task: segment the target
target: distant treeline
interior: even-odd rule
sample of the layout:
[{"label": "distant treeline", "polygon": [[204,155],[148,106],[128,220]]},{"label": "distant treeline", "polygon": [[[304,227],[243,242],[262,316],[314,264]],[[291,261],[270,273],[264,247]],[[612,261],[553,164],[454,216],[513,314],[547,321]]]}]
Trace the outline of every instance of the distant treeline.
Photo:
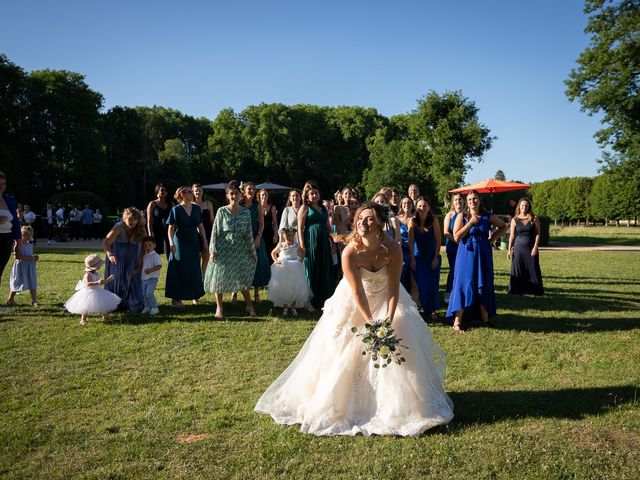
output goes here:
[{"label": "distant treeline", "polygon": [[104,112],[102,94],[89,88],[81,74],[62,70],[25,71],[0,54],[0,167],[8,176],[9,193],[37,208],[54,195],[68,191],[90,191],[98,195],[112,212],[118,207],[145,205],[153,195],[153,186],[160,181],[171,187],[190,182],[212,183],[232,179],[275,182],[300,188],[308,178],[317,180],[325,197],[344,185],[356,186],[369,195],[383,186],[405,190],[409,183],[417,183],[423,192],[443,201],[448,190],[460,185],[472,162],[480,161],[493,142],[489,129],[480,122],[477,107],[460,92],[429,93],[417,101],[416,109],[406,114],[385,117],[372,108],[353,106],[328,107],[309,105],[262,104],[248,107],[239,112],[224,108],[215,119],[195,118],[173,109],[161,107],[115,107]]},{"label": "distant treeline", "polygon": [[530,190],[535,214],[542,216],[546,216],[556,222],[564,223],[581,222],[600,222],[617,221],[623,219],[637,219],[640,209],[640,200],[634,178],[625,175],[623,170],[612,169],[594,178],[586,177],[569,177],[550,180],[534,184]]}]

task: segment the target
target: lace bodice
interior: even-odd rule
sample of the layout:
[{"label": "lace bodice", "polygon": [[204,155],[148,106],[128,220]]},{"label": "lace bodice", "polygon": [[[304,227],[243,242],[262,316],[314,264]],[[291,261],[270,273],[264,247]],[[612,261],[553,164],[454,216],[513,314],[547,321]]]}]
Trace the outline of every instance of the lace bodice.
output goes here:
[{"label": "lace bodice", "polygon": [[363,267],[359,267],[363,286],[366,292],[370,294],[379,293],[385,290],[387,286],[387,267],[386,265],[379,270],[375,272],[370,271]]},{"label": "lace bodice", "polygon": [[282,260],[292,261],[299,260],[298,251],[298,245],[296,244],[289,245],[285,243],[280,243],[279,259]]}]

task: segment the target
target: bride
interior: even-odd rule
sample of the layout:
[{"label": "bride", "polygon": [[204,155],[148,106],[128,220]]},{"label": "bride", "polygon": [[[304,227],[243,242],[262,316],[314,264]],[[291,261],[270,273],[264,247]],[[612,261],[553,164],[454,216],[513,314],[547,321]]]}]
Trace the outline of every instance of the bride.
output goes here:
[{"label": "bride", "polygon": [[[254,410],[269,415],[279,424],[301,424],[301,431],[318,435],[418,435],[430,428],[448,423],[453,417],[453,405],[442,386],[445,367],[445,353],[432,342],[430,330],[421,317],[409,294],[399,285],[403,259],[400,245],[382,233],[388,212],[382,206],[369,202],[362,205],[355,214],[355,229],[347,238],[348,244],[341,255],[344,275],[333,296],[326,301],[321,318],[295,359],[262,395]],[[399,365],[393,362],[386,368],[375,368],[369,355],[362,355],[364,344],[351,330],[353,326],[360,328],[365,322],[390,317],[396,335],[407,348],[400,348],[407,361]]]}]

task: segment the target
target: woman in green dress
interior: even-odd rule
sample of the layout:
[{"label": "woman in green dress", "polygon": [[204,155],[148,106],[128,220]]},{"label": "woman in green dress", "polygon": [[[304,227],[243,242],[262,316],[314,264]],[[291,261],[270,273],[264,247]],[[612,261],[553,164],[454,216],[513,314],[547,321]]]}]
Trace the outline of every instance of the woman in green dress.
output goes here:
[{"label": "woman in green dress", "polygon": [[251,216],[252,226],[252,230],[257,257],[257,263],[252,284],[254,288],[254,300],[256,303],[260,302],[259,287],[266,287],[269,283],[271,272],[268,258],[271,252],[267,252],[264,240],[262,236],[264,229],[264,212],[262,206],[256,201],[256,188],[253,182],[243,182],[240,187],[243,195],[240,205],[249,210]]},{"label": "woman in green dress", "polygon": [[313,295],[311,306],[316,309],[322,308],[326,299],[333,295],[335,288],[335,276],[333,270],[332,254],[333,246],[329,234],[331,230],[329,222],[329,213],[321,203],[321,194],[315,181],[309,181],[304,185],[302,196],[303,204],[298,213],[298,238],[301,254],[304,258],[306,278]]},{"label": "woman in green dress", "polygon": [[231,181],[224,192],[229,204],[220,208],[217,212],[214,223],[209,247],[210,259],[205,274],[205,284],[206,290],[215,294],[216,304],[216,310],[215,317],[219,319],[223,317],[223,308],[222,303],[223,293],[242,292],[246,305],[246,311],[251,317],[256,315],[251,300],[249,289],[253,280],[256,267],[256,255],[250,211],[240,206],[241,195],[236,181]]},{"label": "woman in green dress", "polygon": [[201,216],[201,211],[199,207],[193,204],[193,195],[191,187],[181,186],[176,190],[175,199],[180,203],[173,207],[165,223],[168,227],[168,233],[170,249],[170,253],[167,270],[165,296],[172,299],[172,306],[183,307],[181,300],[196,300],[204,295],[204,291],[200,267],[200,245],[206,245],[206,238]]}]

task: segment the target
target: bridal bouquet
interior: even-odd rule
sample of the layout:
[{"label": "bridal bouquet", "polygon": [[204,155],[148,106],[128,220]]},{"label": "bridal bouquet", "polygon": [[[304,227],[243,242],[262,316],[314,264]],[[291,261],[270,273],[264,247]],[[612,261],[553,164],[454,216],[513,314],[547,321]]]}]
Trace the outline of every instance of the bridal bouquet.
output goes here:
[{"label": "bridal bouquet", "polygon": [[[362,336],[362,341],[365,345],[362,355],[370,354],[375,368],[385,368],[393,361],[399,365],[407,360],[402,356],[399,347],[408,348],[404,345],[400,345],[401,339],[396,338],[389,318],[385,318],[371,323],[367,323],[362,327],[362,331],[355,336]],[[354,327],[350,330],[354,333],[358,332],[358,328]]]}]

